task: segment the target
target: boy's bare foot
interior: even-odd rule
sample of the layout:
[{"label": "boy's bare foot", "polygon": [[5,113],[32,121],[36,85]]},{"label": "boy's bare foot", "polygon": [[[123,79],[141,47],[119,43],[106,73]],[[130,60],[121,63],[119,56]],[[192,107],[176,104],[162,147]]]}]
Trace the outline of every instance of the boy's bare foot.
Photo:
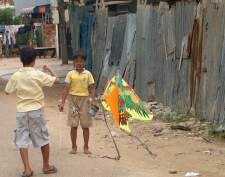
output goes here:
[{"label": "boy's bare foot", "polygon": [[84,154],[92,154],[89,150],[88,148],[84,148]]},{"label": "boy's bare foot", "polygon": [[77,152],[77,148],[74,148],[68,153],[72,154],[76,154]]}]

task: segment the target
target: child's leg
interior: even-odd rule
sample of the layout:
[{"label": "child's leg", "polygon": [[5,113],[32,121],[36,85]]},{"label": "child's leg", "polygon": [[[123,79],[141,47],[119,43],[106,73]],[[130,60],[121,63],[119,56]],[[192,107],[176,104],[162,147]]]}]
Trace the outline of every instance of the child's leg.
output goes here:
[{"label": "child's leg", "polygon": [[16,117],[16,124],[15,137],[14,141],[16,145],[19,149],[22,161],[24,166],[24,170],[23,175],[27,175],[28,176],[32,174],[32,171],[29,163],[28,152],[28,148],[31,141],[30,136],[30,132],[28,126],[28,115],[27,113],[23,113],[17,112]]},{"label": "child's leg", "polygon": [[89,134],[89,128],[83,128],[83,132],[84,144],[84,153],[86,154],[90,154],[91,152],[89,150],[89,136],[90,132]]},{"label": "child's leg", "polygon": [[49,135],[46,121],[44,117],[44,114],[43,109],[38,109],[40,110],[31,111],[28,113],[29,119],[29,125],[30,133],[30,137],[35,148],[36,147],[41,148],[42,155],[43,161],[43,173],[48,174],[57,172],[57,170],[54,166],[50,166],[49,163],[49,153],[50,149],[49,144]]},{"label": "child's leg", "polygon": [[43,170],[49,169],[49,150],[50,152],[49,144],[46,145],[41,147],[41,149],[43,160]]},{"label": "child's leg", "polygon": [[88,97],[84,97],[83,99],[82,97],[81,104],[80,108],[81,106],[80,122],[83,130],[84,146],[84,153],[87,154],[91,154],[91,152],[89,150],[89,128],[92,126],[93,122],[92,118],[89,117],[87,113],[89,110],[90,106],[89,102],[89,98]]},{"label": "child's leg", "polygon": [[43,160],[43,171],[45,174],[49,174],[56,173],[57,171],[56,167],[49,165],[49,156],[50,148],[49,144],[42,146],[41,148]]},{"label": "child's leg", "polygon": [[30,175],[32,172],[29,162],[28,157],[28,149],[26,148],[20,148],[20,153],[24,166],[24,172],[26,175]]},{"label": "child's leg", "polygon": [[76,142],[77,138],[77,128],[79,125],[79,112],[78,101],[76,96],[70,96],[69,99],[69,104],[68,119],[67,124],[70,128],[71,127],[70,135],[72,144],[72,150],[69,152],[72,154],[76,154],[77,150],[77,146]]},{"label": "child's leg", "polygon": [[77,138],[77,127],[71,127],[71,132],[70,133],[72,145],[72,149],[71,153],[75,154],[77,150],[77,146],[76,142]]}]

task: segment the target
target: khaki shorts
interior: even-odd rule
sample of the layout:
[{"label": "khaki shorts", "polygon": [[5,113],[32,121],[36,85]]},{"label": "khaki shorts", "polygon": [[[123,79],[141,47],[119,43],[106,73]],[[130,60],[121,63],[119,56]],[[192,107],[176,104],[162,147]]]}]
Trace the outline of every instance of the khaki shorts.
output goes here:
[{"label": "khaki shorts", "polygon": [[92,118],[87,115],[89,114],[87,114],[90,108],[89,97],[73,96],[70,95],[69,100],[69,106],[68,119],[68,123],[67,121],[68,126],[73,127],[78,127],[80,123],[81,125],[81,127],[84,128],[88,128],[92,126],[93,124]]},{"label": "khaki shorts", "polygon": [[17,112],[16,115],[16,125],[14,142],[18,148],[28,148],[31,144],[32,143],[34,147],[41,147],[45,145],[49,144],[49,135],[48,130],[45,119],[44,118],[44,112],[42,108],[38,110],[26,112]]}]

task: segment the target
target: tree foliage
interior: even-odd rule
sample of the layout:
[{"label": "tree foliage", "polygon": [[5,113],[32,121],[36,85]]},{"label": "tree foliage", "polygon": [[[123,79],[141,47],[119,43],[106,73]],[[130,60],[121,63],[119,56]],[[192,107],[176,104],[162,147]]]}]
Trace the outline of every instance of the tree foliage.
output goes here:
[{"label": "tree foliage", "polygon": [[22,24],[22,17],[20,16],[15,16],[15,11],[11,9],[7,8],[5,9],[0,9],[0,25],[15,25]]}]

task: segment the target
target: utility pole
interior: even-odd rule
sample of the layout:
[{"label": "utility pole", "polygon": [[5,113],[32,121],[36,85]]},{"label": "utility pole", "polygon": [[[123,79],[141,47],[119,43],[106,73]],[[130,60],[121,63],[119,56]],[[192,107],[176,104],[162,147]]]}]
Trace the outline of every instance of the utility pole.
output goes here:
[{"label": "utility pole", "polygon": [[63,64],[68,64],[68,57],[67,46],[66,33],[66,29],[65,14],[66,2],[65,4],[64,0],[58,0],[58,4],[59,20],[59,32],[60,40],[59,38],[60,42],[59,46],[60,48],[60,54],[62,61]]},{"label": "utility pole", "polygon": [[58,5],[58,1],[56,0],[51,0],[52,14],[53,21],[52,21],[55,26],[56,35],[55,36],[55,42],[56,54],[56,58],[59,59],[59,34],[58,30],[59,18]]}]

